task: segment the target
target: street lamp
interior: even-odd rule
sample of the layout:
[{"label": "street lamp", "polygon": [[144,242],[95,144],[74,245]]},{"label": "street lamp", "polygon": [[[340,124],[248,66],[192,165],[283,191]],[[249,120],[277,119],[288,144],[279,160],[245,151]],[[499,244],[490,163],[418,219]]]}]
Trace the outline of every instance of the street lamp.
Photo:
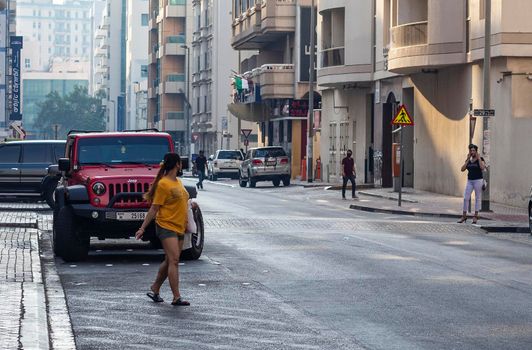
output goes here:
[{"label": "street lamp", "polygon": [[185,122],[186,126],[185,135],[185,142],[187,155],[190,155],[191,133],[191,121],[190,123],[191,115],[190,92],[190,47],[185,44],[179,46],[186,50],[187,54],[186,63],[186,105],[187,103],[186,112],[186,118]]}]

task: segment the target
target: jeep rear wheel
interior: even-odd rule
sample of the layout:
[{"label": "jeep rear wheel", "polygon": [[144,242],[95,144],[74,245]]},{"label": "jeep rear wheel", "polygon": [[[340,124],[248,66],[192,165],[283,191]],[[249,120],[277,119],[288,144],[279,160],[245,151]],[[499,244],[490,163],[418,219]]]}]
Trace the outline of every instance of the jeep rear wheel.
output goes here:
[{"label": "jeep rear wheel", "polygon": [[54,249],[57,255],[61,257],[66,262],[71,262],[83,260],[88,256],[89,246],[89,241],[88,237],[82,237],[76,226],[74,214],[72,208],[66,205],[58,210],[53,229]]},{"label": "jeep rear wheel", "polygon": [[275,178],[277,179],[272,180],[273,185],[276,187],[278,187],[280,184],[281,180],[279,178]]},{"label": "jeep rear wheel", "polygon": [[183,251],[181,254],[181,258],[185,260],[197,260],[201,256],[204,244],[204,224],[202,215],[201,211],[199,207],[193,209],[194,219],[197,229],[195,233],[191,233],[191,243],[192,247]]}]

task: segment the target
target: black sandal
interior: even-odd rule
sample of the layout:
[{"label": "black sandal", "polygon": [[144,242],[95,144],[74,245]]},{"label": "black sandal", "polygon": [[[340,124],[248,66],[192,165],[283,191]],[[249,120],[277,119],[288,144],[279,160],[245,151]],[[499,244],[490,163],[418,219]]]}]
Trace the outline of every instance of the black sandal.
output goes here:
[{"label": "black sandal", "polygon": [[156,303],[164,302],[164,301],[160,296],[158,293],[150,292],[149,292],[145,294]]},{"label": "black sandal", "polygon": [[172,301],[171,305],[178,306],[190,306],[190,302],[181,299],[183,298],[180,297]]}]

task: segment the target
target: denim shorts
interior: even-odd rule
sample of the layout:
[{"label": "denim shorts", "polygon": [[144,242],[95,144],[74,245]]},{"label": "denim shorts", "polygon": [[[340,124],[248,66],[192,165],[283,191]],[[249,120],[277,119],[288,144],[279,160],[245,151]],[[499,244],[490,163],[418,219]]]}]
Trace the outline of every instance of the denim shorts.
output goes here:
[{"label": "denim shorts", "polygon": [[161,241],[167,238],[177,237],[178,240],[184,240],[184,234],[180,234],[162,227],[157,224],[156,225],[156,235]]}]

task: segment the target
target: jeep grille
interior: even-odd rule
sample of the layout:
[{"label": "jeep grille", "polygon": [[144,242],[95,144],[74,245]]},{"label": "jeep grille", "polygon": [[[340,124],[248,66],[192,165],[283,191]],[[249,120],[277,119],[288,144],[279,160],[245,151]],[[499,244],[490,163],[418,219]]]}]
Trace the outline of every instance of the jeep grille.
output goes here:
[{"label": "jeep grille", "polygon": [[[150,184],[148,183],[110,183],[109,186],[109,199],[113,198],[116,194],[126,192],[140,192],[144,193],[148,192]],[[122,200],[115,203],[136,203],[140,201],[136,199],[129,199],[127,200]]]}]

